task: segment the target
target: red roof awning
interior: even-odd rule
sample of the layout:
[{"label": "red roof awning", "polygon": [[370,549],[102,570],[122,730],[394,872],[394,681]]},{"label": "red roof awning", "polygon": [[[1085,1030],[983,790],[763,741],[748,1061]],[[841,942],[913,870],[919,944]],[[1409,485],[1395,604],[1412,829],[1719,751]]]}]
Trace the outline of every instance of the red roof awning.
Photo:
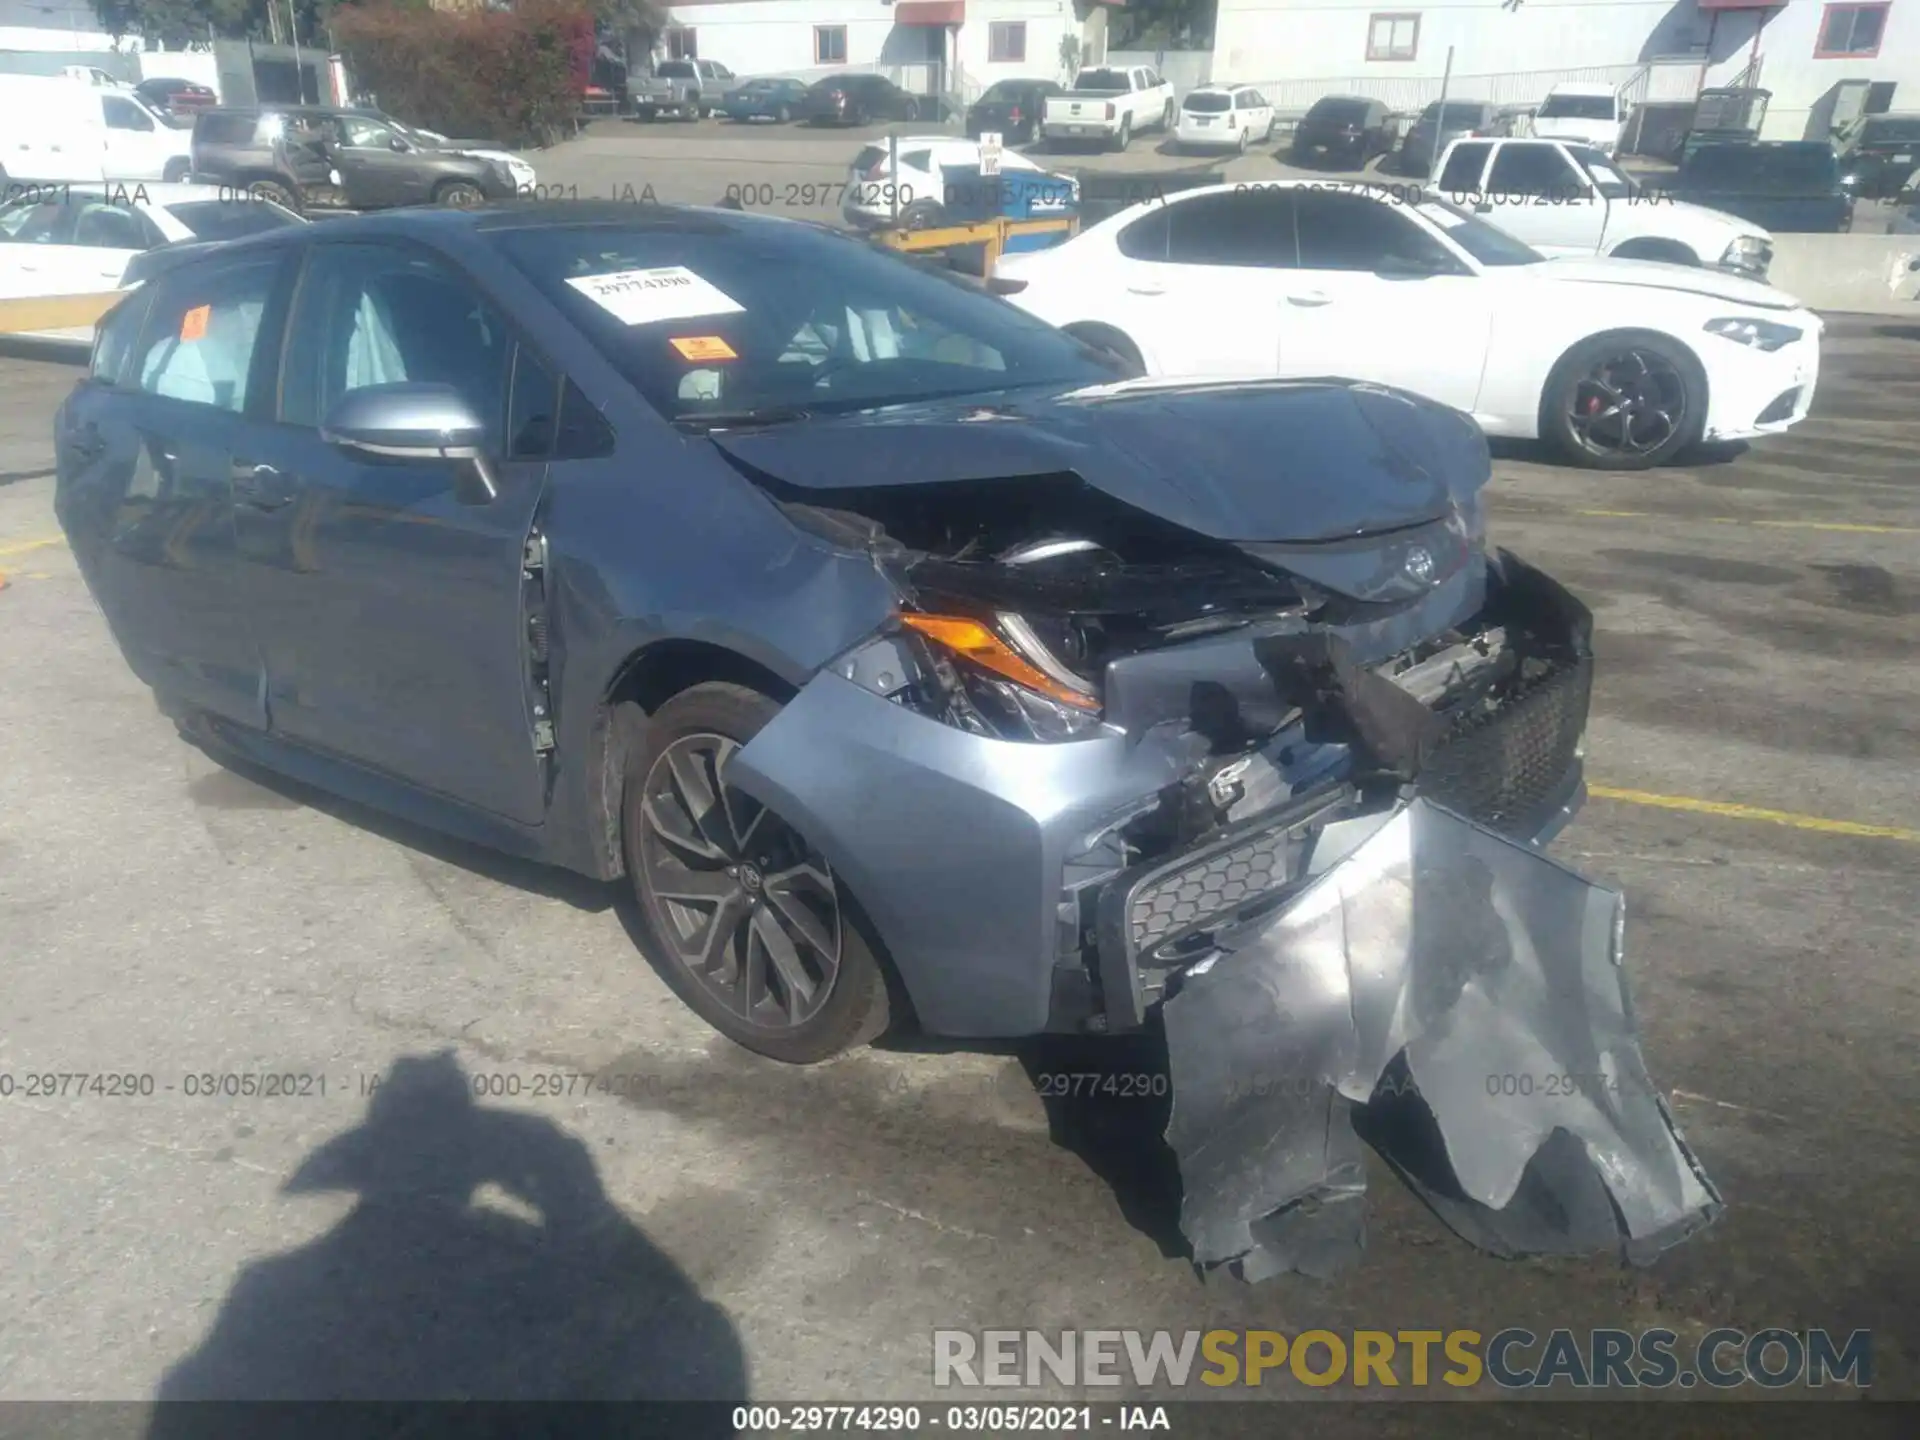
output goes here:
[{"label": "red roof awning", "polygon": [[927,25],[958,26],[964,23],[965,0],[901,0],[894,7],[894,23],[902,25]]},{"label": "red roof awning", "polygon": [[1696,7],[1701,10],[1767,10],[1784,8],[1789,0],[1695,0]]}]

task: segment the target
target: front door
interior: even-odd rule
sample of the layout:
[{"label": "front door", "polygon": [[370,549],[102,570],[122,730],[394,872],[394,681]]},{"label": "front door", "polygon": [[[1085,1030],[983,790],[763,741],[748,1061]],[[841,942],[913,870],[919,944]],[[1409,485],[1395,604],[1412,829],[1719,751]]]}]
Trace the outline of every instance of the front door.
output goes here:
[{"label": "front door", "polygon": [[344,115],[335,123],[332,162],[339,173],[347,205],[361,210],[423,203],[431,198],[432,170],[391,127],[377,120]]},{"label": "front door", "polygon": [[105,172],[108,179],[117,182],[157,181],[166,178],[166,162],[184,148],[171,141],[179,132],[164,134],[152,115],[141,106],[124,96],[107,93],[100,96],[106,139]]},{"label": "front door", "polygon": [[[241,457],[250,478],[236,498],[236,525],[244,585],[263,637],[270,726],[277,735],[378,769],[430,791],[523,823],[537,823],[544,811],[544,775],[534,748],[522,572],[524,549],[547,477],[545,458],[523,460],[503,441],[516,343],[500,313],[472,284],[428,251],[403,244],[319,242],[312,249],[287,332],[277,429],[257,454]],[[318,430],[331,405],[349,390],[402,381],[451,384],[489,421],[497,441],[499,494],[491,503],[475,504],[463,462],[381,460],[326,443]]]},{"label": "front door", "polygon": [[1599,250],[1607,221],[1608,202],[1599,195],[1588,176],[1577,169],[1559,146],[1509,141],[1497,145],[1483,198],[1472,208],[1484,218],[1550,258],[1593,255]]},{"label": "front door", "polygon": [[1298,269],[1291,276],[1281,324],[1280,371],[1294,376],[1340,376],[1400,387],[1471,413],[1476,407],[1491,332],[1492,302],[1485,282],[1466,267],[1397,201],[1389,197],[1295,188]]},{"label": "front door", "polygon": [[254,727],[262,724],[259,650],[236,568],[231,476],[235,457],[250,444],[249,399],[256,399],[272,356],[262,354],[263,319],[285,274],[285,251],[209,266],[196,264],[164,275],[108,320],[95,354],[94,374],[63,407],[56,435],[60,458],[59,511],[77,560],[133,671],[156,690],[189,709],[208,711]]}]

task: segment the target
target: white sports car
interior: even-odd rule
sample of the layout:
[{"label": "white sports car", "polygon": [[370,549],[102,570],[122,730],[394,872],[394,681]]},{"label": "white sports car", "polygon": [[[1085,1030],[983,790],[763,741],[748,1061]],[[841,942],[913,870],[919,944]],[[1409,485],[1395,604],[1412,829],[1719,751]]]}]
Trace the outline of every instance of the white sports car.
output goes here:
[{"label": "white sports car", "polygon": [[1207,186],[1136,206],[1053,248],[1003,259],[995,285],[1018,306],[1161,377],[1338,376],[1396,386],[1465,410],[1489,435],[1545,439],[1575,463],[1602,469],[1642,469],[1664,462],[1699,440],[1730,440],[1782,432],[1806,416],[1817,379],[1821,320],[1791,297],[1766,285],[1695,267],[1600,258],[1550,260],[1459,207],[1411,188],[1302,181]]}]

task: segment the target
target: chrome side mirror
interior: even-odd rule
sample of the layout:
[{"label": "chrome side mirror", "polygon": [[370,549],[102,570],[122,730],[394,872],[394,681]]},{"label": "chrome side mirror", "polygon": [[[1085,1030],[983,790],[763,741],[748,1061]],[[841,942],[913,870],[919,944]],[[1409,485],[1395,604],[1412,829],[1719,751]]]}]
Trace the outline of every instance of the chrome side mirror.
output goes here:
[{"label": "chrome side mirror", "polygon": [[364,387],[347,392],[331,408],[320,426],[321,439],[341,449],[389,459],[468,462],[485,497],[470,497],[480,504],[498,497],[498,471],[487,449],[487,427],[458,389],[441,383],[401,382]]}]

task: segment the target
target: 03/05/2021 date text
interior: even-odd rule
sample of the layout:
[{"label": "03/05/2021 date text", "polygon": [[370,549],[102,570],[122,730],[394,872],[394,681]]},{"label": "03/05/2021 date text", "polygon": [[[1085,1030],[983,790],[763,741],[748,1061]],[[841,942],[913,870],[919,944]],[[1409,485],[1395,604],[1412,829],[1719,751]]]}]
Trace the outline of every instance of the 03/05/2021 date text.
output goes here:
[{"label": "03/05/2021 date text", "polygon": [[[240,1071],[137,1072],[70,1070],[0,1071],[0,1101],[120,1099],[150,1100],[172,1096],[200,1100],[364,1099],[376,1093],[383,1082],[381,1075],[368,1073],[333,1073],[265,1069]],[[665,1084],[659,1076],[639,1071],[576,1072],[547,1069],[477,1071],[466,1078],[475,1099],[583,1099],[592,1095],[631,1097],[649,1093]]]}]

